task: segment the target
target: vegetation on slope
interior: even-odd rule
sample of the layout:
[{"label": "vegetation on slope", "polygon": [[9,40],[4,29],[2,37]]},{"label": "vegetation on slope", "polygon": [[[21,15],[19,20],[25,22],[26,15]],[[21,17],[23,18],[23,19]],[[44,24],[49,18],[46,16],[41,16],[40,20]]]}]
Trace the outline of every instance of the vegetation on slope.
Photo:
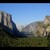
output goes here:
[{"label": "vegetation on slope", "polygon": [[25,38],[27,37],[19,38],[17,37],[15,38],[9,35],[4,31],[1,29],[0,30],[0,47],[47,47],[48,45],[48,41],[47,37],[29,37]]}]

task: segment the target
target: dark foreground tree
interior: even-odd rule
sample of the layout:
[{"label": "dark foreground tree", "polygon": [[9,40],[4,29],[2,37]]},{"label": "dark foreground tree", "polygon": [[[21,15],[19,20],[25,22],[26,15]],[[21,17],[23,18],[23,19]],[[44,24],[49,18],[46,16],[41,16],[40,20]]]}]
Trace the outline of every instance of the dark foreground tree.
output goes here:
[{"label": "dark foreground tree", "polygon": [[50,32],[49,32],[48,36],[47,40],[48,38],[48,47],[50,47]]}]

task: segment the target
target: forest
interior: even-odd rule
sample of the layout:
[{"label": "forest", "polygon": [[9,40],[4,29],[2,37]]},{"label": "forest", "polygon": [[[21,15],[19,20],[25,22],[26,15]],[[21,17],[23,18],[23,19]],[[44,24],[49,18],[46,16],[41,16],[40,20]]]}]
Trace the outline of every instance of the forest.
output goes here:
[{"label": "forest", "polygon": [[10,35],[0,27],[0,47],[50,47],[50,42],[49,44],[50,40],[50,37],[49,39],[50,35],[48,36],[42,37],[38,36],[40,37],[24,37],[22,38],[18,37],[14,37]]}]

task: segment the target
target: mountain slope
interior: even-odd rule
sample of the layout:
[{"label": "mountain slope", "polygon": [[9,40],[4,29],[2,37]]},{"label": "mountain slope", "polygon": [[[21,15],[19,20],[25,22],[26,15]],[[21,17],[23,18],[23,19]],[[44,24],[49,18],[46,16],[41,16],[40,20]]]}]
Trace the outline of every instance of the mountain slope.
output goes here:
[{"label": "mountain slope", "polygon": [[35,36],[48,36],[48,35],[50,32],[50,28],[47,27],[50,26],[50,16],[46,16],[44,20],[45,21],[39,21],[33,22],[29,24],[24,28],[23,29],[22,31],[26,34],[29,34],[27,35],[32,34]]},{"label": "mountain slope", "polygon": [[0,27],[0,47],[48,47],[48,41],[47,37],[28,37],[26,38],[27,37],[21,38],[17,37],[13,37],[7,33],[7,32],[2,29],[2,27]]},{"label": "mountain slope", "polygon": [[26,34],[30,34],[28,33],[35,35],[33,36],[37,36],[36,31],[37,31],[37,27],[41,25],[43,25],[43,21],[39,21],[31,23],[25,27],[22,31],[26,33]]}]

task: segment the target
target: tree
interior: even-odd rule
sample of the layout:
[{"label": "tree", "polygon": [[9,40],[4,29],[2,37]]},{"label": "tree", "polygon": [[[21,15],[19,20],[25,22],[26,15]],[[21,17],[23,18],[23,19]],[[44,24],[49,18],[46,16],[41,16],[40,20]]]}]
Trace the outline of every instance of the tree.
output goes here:
[{"label": "tree", "polygon": [[48,36],[47,40],[48,38],[48,47],[50,47],[50,32],[49,32]]}]

